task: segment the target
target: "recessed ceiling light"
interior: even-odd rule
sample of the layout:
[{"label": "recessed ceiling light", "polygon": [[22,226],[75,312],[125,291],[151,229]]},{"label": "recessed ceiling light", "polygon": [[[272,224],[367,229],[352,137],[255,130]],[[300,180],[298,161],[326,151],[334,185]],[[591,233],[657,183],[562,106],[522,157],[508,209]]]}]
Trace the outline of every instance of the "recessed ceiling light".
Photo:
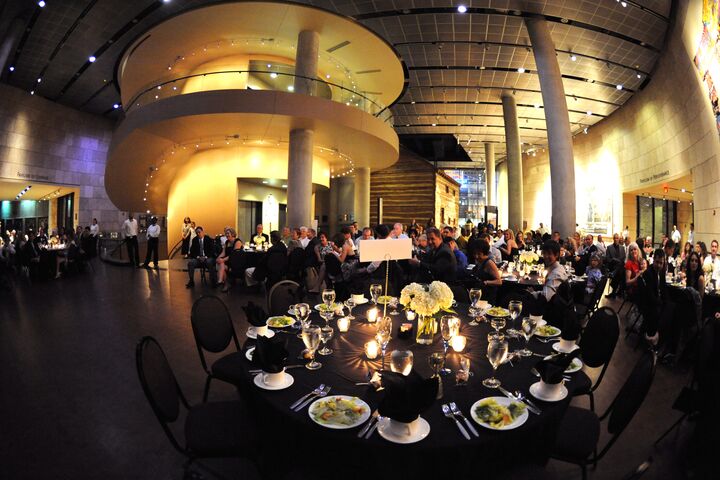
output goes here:
[{"label": "recessed ceiling light", "polygon": [[523,73],[525,72],[525,68],[521,67],[517,69],[518,73]]},{"label": "recessed ceiling light", "polygon": [[588,111],[586,112],[588,116],[592,116],[592,111]]},{"label": "recessed ceiling light", "polygon": [[616,88],[617,90],[621,90],[623,89],[623,85],[622,84],[618,84],[617,86],[616,84]]},{"label": "recessed ceiling light", "polygon": [[271,68],[273,66],[271,64],[267,64],[267,68]]},{"label": "recessed ceiling light", "polygon": [[96,61],[96,57],[92,55],[88,57],[88,60],[90,63],[94,63]]},{"label": "recessed ceiling light", "polygon": [[274,72],[270,74],[270,77],[273,78],[277,78],[277,73]]},{"label": "recessed ceiling light", "polygon": [[172,0],[163,0],[163,3],[168,3]]},{"label": "recessed ceiling light", "polygon": [[619,2],[621,3],[621,6],[625,8],[626,6],[627,8],[627,3],[624,1]]},{"label": "recessed ceiling light", "polygon": [[44,8],[46,6],[46,2],[42,0],[38,2],[38,6],[42,8]]},{"label": "recessed ceiling light", "polygon": [[287,184],[283,184],[282,187],[283,188],[287,188]]},{"label": "recessed ceiling light", "polygon": [[288,91],[292,92],[294,91],[294,87],[293,85],[289,85],[287,88]]},{"label": "recessed ceiling light", "polygon": [[119,107],[119,104],[115,103],[114,105],[113,103],[113,108],[116,109],[120,108]]},{"label": "recessed ceiling light", "polygon": [[37,83],[41,83],[42,82],[42,78],[37,78]]},{"label": "recessed ceiling light", "polygon": [[10,72],[12,72],[16,69],[15,68],[14,66],[10,66],[9,69]]},{"label": "recessed ceiling light", "polygon": [[467,11],[467,7],[464,5],[460,5],[457,7],[457,11],[460,13],[466,13]]},{"label": "recessed ceiling light", "polygon": [[435,127],[436,125],[436,123],[432,123],[432,126]]},{"label": "recessed ceiling light", "polygon": [[539,104],[535,104],[534,106],[537,110],[538,108],[539,110],[540,106]]},{"label": "recessed ceiling light", "polygon": [[330,77],[330,74],[326,74],[326,79],[330,79],[331,75]]},{"label": "recessed ceiling light", "polygon": [[33,90],[29,92],[31,93],[29,94],[34,95],[35,91]]},{"label": "recessed ceiling light", "polygon": [[577,60],[577,56],[575,54],[571,54],[570,57],[571,61],[575,62]]},{"label": "recessed ceiling light", "polygon": [[270,183],[266,180],[263,180],[262,182],[263,184],[267,184]]},{"label": "recessed ceiling light", "polygon": [[636,75],[638,79],[641,79],[642,77],[643,76],[639,73],[636,74],[638,75]]}]

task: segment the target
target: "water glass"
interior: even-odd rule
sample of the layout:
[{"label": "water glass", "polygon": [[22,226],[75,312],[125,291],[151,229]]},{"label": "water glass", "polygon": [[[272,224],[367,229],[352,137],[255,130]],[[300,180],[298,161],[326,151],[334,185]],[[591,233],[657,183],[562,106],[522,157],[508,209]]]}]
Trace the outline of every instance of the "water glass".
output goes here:
[{"label": "water glass", "polygon": [[479,315],[478,307],[478,303],[481,299],[482,293],[481,289],[477,288],[472,288],[468,290],[470,305],[470,312],[472,319],[469,325],[475,326],[479,325],[477,318]]},{"label": "water glass", "polygon": [[506,323],[505,318],[503,317],[491,317],[490,323],[493,329],[494,327],[495,331],[495,332],[499,333],[500,329],[504,328]]},{"label": "water glass", "polygon": [[392,328],[392,321],[390,317],[383,317],[377,321],[376,339],[381,347],[382,357],[382,368],[384,371],[384,360],[387,346],[391,338]]},{"label": "water glass", "polygon": [[508,310],[509,309],[512,322],[512,327],[505,332],[512,337],[516,337],[520,335],[520,332],[514,328],[517,324],[516,320],[520,316],[522,309],[522,302],[518,300],[513,300],[509,302]]},{"label": "water glass", "polygon": [[516,353],[524,357],[532,356],[533,352],[528,348],[528,344],[529,340],[533,335],[537,327],[538,318],[533,316],[531,317],[526,317],[522,319],[522,327],[521,331],[523,336],[525,340],[525,347],[517,352]]},{"label": "water glass", "polygon": [[355,302],[352,298],[352,297],[347,299],[344,303],[346,307],[347,307],[349,311],[348,318],[352,320],[356,318],[352,315],[352,311],[355,306],[356,306]]},{"label": "water glass", "polygon": [[334,311],[330,310],[328,311],[321,311],[320,313],[321,319],[322,317],[325,321],[325,327],[329,326],[329,321],[333,319],[334,317]]},{"label": "water glass", "polygon": [[327,347],[327,343],[331,340],[334,334],[333,328],[329,326],[321,327],[320,338],[323,346],[317,353],[324,356],[329,355],[334,352],[331,348]]},{"label": "water glass", "polygon": [[397,310],[399,303],[399,298],[397,297],[391,297],[389,304],[392,309],[390,313],[392,316],[399,315],[399,313]]},{"label": "water glass", "polygon": [[[293,306],[293,311],[296,318],[300,325],[301,329],[306,327],[310,325],[310,321],[309,318],[311,311],[309,304],[305,303],[298,303]],[[302,332],[297,335],[299,339],[302,338]]]},{"label": "water glass", "polygon": [[407,376],[412,369],[414,359],[413,352],[408,350],[394,350],[391,354],[391,371]]},{"label": "water glass", "polygon": [[428,358],[428,362],[433,372],[433,377],[438,377],[440,372],[444,365],[444,355],[440,352],[436,352],[431,354]]},{"label": "water glass", "polygon": [[459,367],[456,373],[456,386],[462,386],[466,385],[470,375],[470,358],[464,355],[459,358]]},{"label": "water glass", "polygon": [[322,293],[322,297],[321,297],[324,304],[330,309],[332,309],[334,305],[334,303],[336,296],[335,291],[332,289],[325,289]]},{"label": "water glass", "polygon": [[302,329],[302,338],[305,345],[310,356],[310,362],[305,367],[310,370],[317,370],[323,365],[315,360],[315,353],[320,343],[321,328],[319,326],[311,325]]},{"label": "water glass", "polygon": [[378,305],[378,299],[382,293],[382,285],[380,284],[371,284],[369,289],[370,295],[372,300],[375,305]]},{"label": "water glass", "polygon": [[498,367],[507,359],[508,351],[508,342],[503,338],[493,338],[488,342],[487,357],[493,369],[493,375],[489,378],[483,380],[482,384],[488,388],[498,388],[502,383],[495,377]]}]

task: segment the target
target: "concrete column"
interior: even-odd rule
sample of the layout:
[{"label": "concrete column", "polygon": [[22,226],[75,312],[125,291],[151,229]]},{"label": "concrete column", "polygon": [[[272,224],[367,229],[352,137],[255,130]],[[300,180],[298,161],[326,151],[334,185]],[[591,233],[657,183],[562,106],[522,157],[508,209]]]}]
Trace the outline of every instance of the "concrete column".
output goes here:
[{"label": "concrete column", "polygon": [[315,95],[316,80],[318,65],[319,35],[316,31],[305,30],[299,33],[298,38],[296,56],[295,74],[297,75],[294,80],[294,92],[306,95]]},{"label": "concrete column", "polygon": [[515,98],[510,92],[503,92],[502,96],[502,100],[507,156],[508,186],[508,228],[516,230],[522,228],[523,218],[522,160],[521,147],[517,114],[517,108]]},{"label": "concrete column", "polygon": [[288,168],[287,195],[287,224],[292,228],[309,225],[312,218],[312,174],[313,152],[313,131],[306,129],[296,129],[290,131]]},{"label": "concrete column", "polygon": [[563,238],[569,236],[575,231],[576,219],[576,195],[572,135],[563,83],[554,45],[546,21],[538,18],[526,18],[525,22],[532,43],[535,61],[537,67],[543,100],[549,148],[552,206],[551,226],[553,231],[559,231]]},{"label": "concrete column", "polygon": [[485,158],[486,166],[485,170],[486,182],[486,195],[485,204],[491,206],[496,206],[495,197],[495,153],[494,144],[489,142],[484,144],[485,150]]},{"label": "concrete column", "polygon": [[11,65],[7,65],[8,60],[13,50],[22,36],[25,28],[26,20],[20,17],[15,17],[10,23],[5,34],[0,43],[0,75],[6,74],[7,69]]},{"label": "concrete column", "polygon": [[370,168],[368,167],[355,168],[354,204],[355,221],[357,221],[359,228],[370,226]]},{"label": "concrete column", "polygon": [[354,207],[354,179],[350,177],[346,176],[340,178],[338,182],[337,206],[338,214],[341,217],[338,224],[350,224],[353,220],[355,210]]},{"label": "concrete column", "polygon": [[329,201],[330,201],[328,222],[329,234],[332,235],[339,231],[338,223],[339,210],[338,206],[339,188],[339,179],[334,178],[330,180]]}]

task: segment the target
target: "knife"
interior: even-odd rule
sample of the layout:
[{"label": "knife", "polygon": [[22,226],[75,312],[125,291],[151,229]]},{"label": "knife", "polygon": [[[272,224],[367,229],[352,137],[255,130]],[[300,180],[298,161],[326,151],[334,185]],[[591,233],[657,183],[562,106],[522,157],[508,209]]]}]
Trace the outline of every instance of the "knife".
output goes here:
[{"label": "knife", "polygon": [[378,428],[379,423],[378,418],[367,433],[364,438],[367,439],[369,439],[377,428]]},{"label": "knife", "polygon": [[372,414],[370,418],[364,427],[360,430],[358,434],[358,438],[362,438],[369,430],[374,423],[376,423],[379,415],[377,408]]},{"label": "knife", "polygon": [[518,398],[508,391],[502,387],[498,386],[498,390],[511,400],[517,401],[522,403],[525,404],[529,411],[538,415],[542,412],[534,406],[529,405],[528,403],[524,401],[518,400]]}]

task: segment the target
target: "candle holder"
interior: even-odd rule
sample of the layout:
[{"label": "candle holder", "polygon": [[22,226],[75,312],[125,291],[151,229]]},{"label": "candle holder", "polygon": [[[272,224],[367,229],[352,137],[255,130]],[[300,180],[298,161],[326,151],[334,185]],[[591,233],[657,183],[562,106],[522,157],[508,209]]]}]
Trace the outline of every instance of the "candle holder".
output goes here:
[{"label": "candle holder", "polygon": [[366,343],[364,347],[365,347],[365,356],[370,360],[374,360],[377,358],[379,350],[379,345],[375,339]]},{"label": "candle holder", "polygon": [[338,330],[342,333],[347,333],[350,327],[351,321],[349,317],[342,317],[337,320],[337,322]]},{"label": "candle holder", "polygon": [[466,337],[462,335],[455,335],[451,340],[451,346],[455,352],[461,352],[465,349],[467,341]]},{"label": "candle holder", "polygon": [[373,307],[367,311],[367,319],[369,323],[374,323],[376,322],[378,317],[379,311],[377,308]]}]

